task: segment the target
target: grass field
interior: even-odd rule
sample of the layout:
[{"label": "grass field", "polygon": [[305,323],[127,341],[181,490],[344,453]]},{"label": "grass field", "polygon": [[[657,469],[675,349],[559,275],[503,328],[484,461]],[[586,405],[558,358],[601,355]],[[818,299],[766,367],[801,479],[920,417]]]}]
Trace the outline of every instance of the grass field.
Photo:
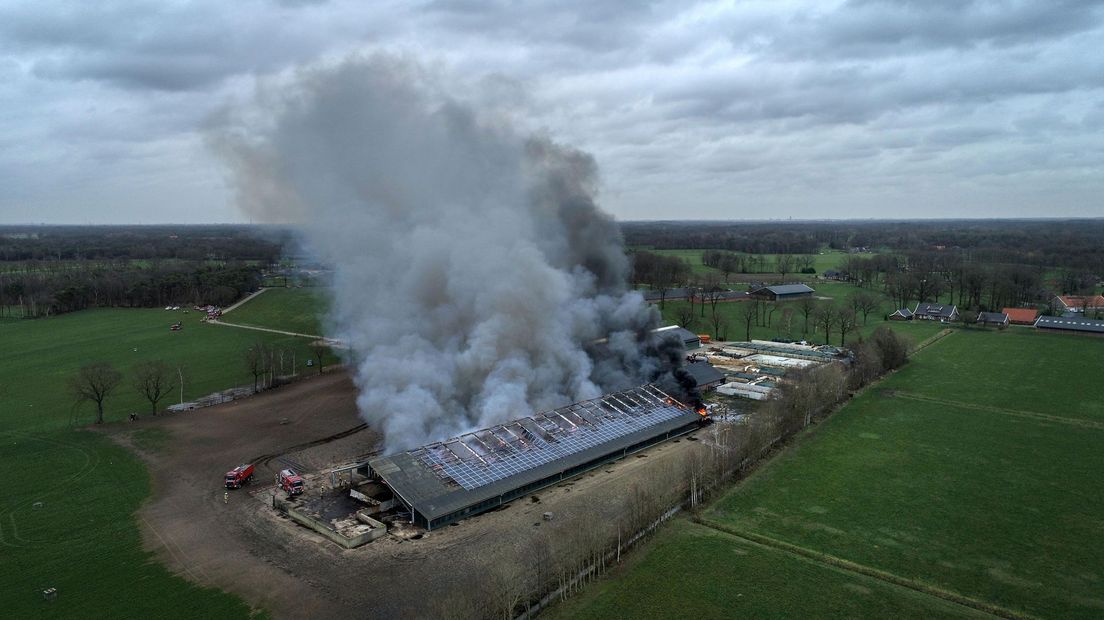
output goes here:
[{"label": "grass field", "polygon": [[[149,479],[139,460],[95,431],[77,428],[93,419],[93,409],[87,405],[75,412],[65,386],[67,378],[85,361],[111,361],[124,372],[140,359],[157,358],[185,366],[185,399],[253,381],[241,360],[241,350],[259,340],[294,351],[299,367],[307,360],[306,339],[199,323],[199,314],[183,315],[162,310],[87,310],[48,319],[0,322],[0,336],[7,353],[0,362],[0,463],[8,484],[0,504],[0,607],[5,617],[216,618],[248,617],[250,609],[238,599],[216,590],[201,588],[171,574],[142,549],[134,513],[149,492]],[[125,379],[107,405],[107,421],[122,421],[131,410],[145,415],[149,407]],[[155,452],[171,438],[148,431],[132,438],[144,450]],[[41,591],[49,586],[59,590],[56,602],[43,602]],[[167,327],[178,319],[186,319],[183,331],[171,332]],[[178,392],[161,404],[176,402]]]},{"label": "grass field", "polygon": [[258,326],[305,334],[324,335],[319,318],[325,314],[328,301],[322,288],[268,288],[264,293],[255,297],[225,316],[223,320],[230,323]]},{"label": "grass field", "polygon": [[[862,394],[786,452],[715,503],[703,514],[704,524],[765,543],[790,559],[840,561],[872,570],[930,592],[1020,614],[1057,618],[1099,618],[1104,612],[1104,497],[1100,493],[1100,473],[1104,468],[1104,382],[1099,381],[1104,344],[1097,339],[1014,330],[1001,332],[959,331],[917,354],[908,367]],[[706,577],[699,573],[663,571],[663,581],[652,575],[665,560],[660,544],[632,570],[566,607],[565,616],[597,617],[611,600],[622,601],[622,615],[647,615],[647,600],[667,600],[668,609],[697,608],[713,618],[706,605],[724,603],[725,587],[702,593],[706,603],[687,595]],[[836,597],[820,576],[797,576],[790,582],[788,562],[766,565],[732,553],[727,546],[709,545],[685,563],[722,566],[720,579],[752,588],[783,582],[815,608],[834,609]],[[883,602],[865,595],[862,609],[840,611],[840,616],[885,617]],[[759,608],[752,616],[801,617],[782,606]],[[923,618],[941,614],[916,607],[899,615]],[[894,585],[900,596],[916,597],[916,592]]]},{"label": "grass field", "polygon": [[[880,307],[869,314],[865,326],[860,312],[858,329],[848,334],[847,342],[851,343],[868,335],[879,325],[886,325],[917,340],[923,340],[945,326],[924,321],[888,322],[884,318],[895,310],[888,298],[875,289],[863,289],[851,284],[836,282],[819,282],[812,285],[816,290],[816,295],[831,298],[820,302],[838,305],[847,305],[852,295],[865,290],[881,297],[883,301]],[[808,333],[804,332],[805,322],[804,316],[794,302],[781,303],[771,319],[771,327],[753,325],[751,335],[755,339],[789,338],[796,339],[806,339],[819,344],[825,340],[822,332],[817,332],[810,322]],[[743,340],[746,336],[745,324],[741,316],[744,302],[723,302],[718,304],[718,311],[726,322],[728,340]],[[696,303],[695,321],[687,327],[693,332],[712,334],[713,328],[708,303],[705,309],[705,317],[701,317],[701,306]],[[689,304],[684,301],[666,301],[661,311],[667,324],[679,324],[679,311]],[[794,314],[789,332],[785,331],[782,321],[782,307],[793,306]],[[837,328],[833,326],[830,341],[832,345],[840,345],[840,337]]]},{"label": "grass field", "polygon": [[[826,250],[821,253],[812,255],[793,255],[795,259],[804,256],[812,256],[817,274],[803,274],[797,273],[787,274],[787,279],[802,280],[811,279],[829,269],[838,269],[846,258],[849,253],[836,250]],[[662,255],[676,256],[688,262],[694,274],[721,273],[717,270],[703,264],[701,259],[705,249],[648,249],[647,251]],[[779,254],[761,254],[767,261],[764,268],[769,269],[772,274]],[[767,275],[762,273],[758,274],[731,274],[730,279],[734,281],[743,281],[756,275]]]}]

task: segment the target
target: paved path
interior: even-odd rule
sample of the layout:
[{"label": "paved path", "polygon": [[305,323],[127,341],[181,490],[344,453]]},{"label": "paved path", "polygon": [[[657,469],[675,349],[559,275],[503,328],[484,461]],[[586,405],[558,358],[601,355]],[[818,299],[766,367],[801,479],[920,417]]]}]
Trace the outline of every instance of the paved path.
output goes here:
[{"label": "paved path", "polygon": [[232,311],[268,290],[268,288],[261,288],[223,310],[222,314],[226,314]]},{"label": "paved path", "polygon": [[261,327],[247,325],[228,323],[218,320],[209,320],[205,322],[214,325],[218,325],[259,331],[279,334],[297,337],[311,338],[316,340],[323,339],[323,336],[299,333],[294,332]]}]

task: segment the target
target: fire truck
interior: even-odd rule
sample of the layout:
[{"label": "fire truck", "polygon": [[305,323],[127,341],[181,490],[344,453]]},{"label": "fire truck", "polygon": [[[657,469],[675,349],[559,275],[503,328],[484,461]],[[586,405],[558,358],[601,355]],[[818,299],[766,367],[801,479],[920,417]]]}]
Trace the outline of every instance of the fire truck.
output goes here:
[{"label": "fire truck", "polygon": [[294,469],[283,469],[277,475],[277,482],[280,488],[287,493],[289,497],[302,494],[304,490],[304,480]]},{"label": "fire truck", "polygon": [[229,489],[235,489],[240,488],[245,484],[252,481],[254,474],[254,465],[250,464],[243,464],[225,473],[225,487]]}]

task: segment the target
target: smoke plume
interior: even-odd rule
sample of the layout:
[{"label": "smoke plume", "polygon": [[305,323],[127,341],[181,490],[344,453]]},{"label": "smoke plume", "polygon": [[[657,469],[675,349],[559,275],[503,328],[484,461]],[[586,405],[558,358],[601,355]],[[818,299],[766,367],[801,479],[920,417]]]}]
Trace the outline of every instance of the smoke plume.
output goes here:
[{"label": "smoke plume", "polygon": [[413,61],[387,56],[375,56],[307,70],[225,113],[212,134],[212,143],[229,164],[241,207],[258,221],[298,224],[307,248],[335,268],[330,333],[349,343],[361,414],[384,435],[388,451],[405,448],[653,380],[694,388],[681,369],[681,341],[658,339],[649,332],[659,324],[659,313],[626,287],[629,265],[616,224],[596,206],[597,168],[591,156],[540,136],[524,135],[497,113],[481,113],[481,108],[449,95],[448,80]]}]

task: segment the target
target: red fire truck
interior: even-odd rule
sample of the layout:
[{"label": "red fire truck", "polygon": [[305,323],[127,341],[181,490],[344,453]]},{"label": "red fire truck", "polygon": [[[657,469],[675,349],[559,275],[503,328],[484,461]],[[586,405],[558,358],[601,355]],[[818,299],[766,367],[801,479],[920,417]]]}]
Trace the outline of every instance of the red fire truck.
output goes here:
[{"label": "red fire truck", "polygon": [[303,479],[294,469],[283,469],[277,475],[277,482],[281,489],[287,493],[289,497],[302,494],[305,488]]},{"label": "red fire truck", "polygon": [[225,487],[229,489],[235,489],[240,488],[245,484],[252,481],[254,474],[254,465],[250,464],[243,464],[225,473]]}]

